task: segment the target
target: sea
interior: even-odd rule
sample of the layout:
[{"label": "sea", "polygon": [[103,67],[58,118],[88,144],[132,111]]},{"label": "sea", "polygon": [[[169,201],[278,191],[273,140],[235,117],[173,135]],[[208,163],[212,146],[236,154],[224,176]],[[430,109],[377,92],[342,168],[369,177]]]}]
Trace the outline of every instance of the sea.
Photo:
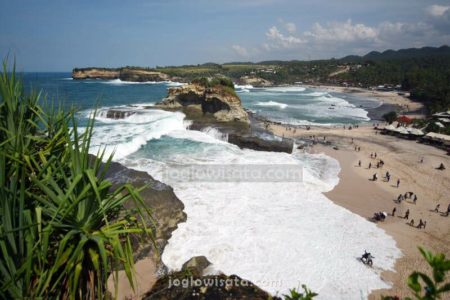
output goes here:
[{"label": "sea", "polygon": [[[393,238],[373,223],[335,204],[323,194],[338,184],[339,162],[323,154],[309,154],[297,149],[291,154],[241,149],[227,142],[227,137],[211,126],[200,131],[189,130],[190,123],[182,112],[169,112],[150,108],[167,94],[167,88],[182,85],[176,82],[161,82],[133,83],[117,80],[71,80],[71,73],[22,73],[26,89],[42,90],[48,99],[76,109],[81,131],[96,108],[97,114],[91,152],[95,154],[101,149],[114,154],[114,160],[128,167],[147,172],[155,178],[172,186],[176,195],[184,203],[187,221],[178,225],[163,253],[162,260],[170,270],[179,270],[184,262],[194,256],[205,255],[212,264],[208,269],[209,274],[234,274],[251,281],[274,295],[281,295],[304,284],[319,294],[318,299],[365,299],[372,290],[390,287],[390,283],[381,279],[380,274],[386,270],[394,270],[395,261],[402,255]],[[367,110],[381,105],[377,100],[360,98],[353,94],[342,94],[298,86],[262,88],[236,85],[236,90],[242,101],[244,107],[271,120],[288,124],[334,126],[370,122]],[[301,170],[301,180],[278,180],[274,177],[252,177],[241,170],[261,171],[265,168],[292,169]],[[222,170],[231,167],[241,172],[228,181],[219,171],[208,177],[192,175],[193,170]],[[111,107],[134,112],[126,118],[117,120],[106,118],[106,113]],[[374,266],[370,268],[360,262],[359,258],[366,249],[375,256]]]}]

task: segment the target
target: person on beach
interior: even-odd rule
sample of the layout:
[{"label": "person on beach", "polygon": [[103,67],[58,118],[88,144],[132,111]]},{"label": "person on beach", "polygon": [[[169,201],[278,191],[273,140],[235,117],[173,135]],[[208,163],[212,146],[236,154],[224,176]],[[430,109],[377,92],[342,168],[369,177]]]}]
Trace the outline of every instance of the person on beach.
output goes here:
[{"label": "person on beach", "polygon": [[409,216],[410,212],[408,208],[406,212],[405,211],[404,219],[408,220],[409,218]]},{"label": "person on beach", "polygon": [[424,161],[424,157],[422,157],[421,156],[420,163],[423,163]]},{"label": "person on beach", "polygon": [[386,171],[386,173],[385,177],[388,178],[390,175],[389,171]]},{"label": "person on beach", "polygon": [[397,199],[397,202],[402,203],[400,202],[404,200],[404,198],[403,194],[400,194]]},{"label": "person on beach", "polygon": [[377,158],[377,153],[375,151],[374,155],[374,158]]},{"label": "person on beach", "polygon": [[371,169],[372,163],[371,165],[371,161],[368,166],[369,169]]},{"label": "person on beach", "polygon": [[414,193],[413,201],[414,205],[415,203],[416,205],[417,197]]},{"label": "person on beach", "polygon": [[358,165],[360,168],[361,166],[361,160],[359,160]]},{"label": "person on beach", "polygon": [[400,179],[398,179],[397,182],[397,188],[399,188],[400,183]]},{"label": "person on beach", "polygon": [[394,207],[392,211],[392,214],[390,215],[395,216],[396,211],[396,207]]},{"label": "person on beach", "polygon": [[449,216],[450,212],[450,205],[449,203],[447,210],[446,216]]},{"label": "person on beach", "polygon": [[411,219],[412,220],[408,223],[410,226],[414,226],[414,219]]},{"label": "person on beach", "polygon": [[443,163],[441,163],[439,167],[436,169],[441,170],[445,170],[445,167]]},{"label": "person on beach", "polygon": [[439,212],[440,204],[437,204],[434,210],[434,212],[438,213]]},{"label": "person on beach", "polygon": [[373,158],[373,153],[372,154],[371,152],[370,157]]},{"label": "person on beach", "polygon": [[377,181],[377,174],[376,173],[374,174],[373,175],[372,181]]}]

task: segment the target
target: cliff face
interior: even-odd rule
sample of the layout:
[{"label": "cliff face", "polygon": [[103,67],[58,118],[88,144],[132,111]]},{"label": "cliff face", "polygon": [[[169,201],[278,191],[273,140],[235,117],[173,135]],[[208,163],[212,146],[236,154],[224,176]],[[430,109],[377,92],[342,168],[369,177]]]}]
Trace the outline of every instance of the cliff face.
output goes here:
[{"label": "cliff face", "polygon": [[156,81],[166,81],[171,79],[167,74],[146,69],[130,68],[111,69],[99,68],[86,68],[84,69],[74,69],[72,72],[72,78],[77,80],[88,79],[119,79],[123,81],[137,82]]},{"label": "cliff face", "polygon": [[170,88],[168,92],[168,96],[154,106],[165,109],[183,109],[187,116],[195,115],[195,112],[200,112],[204,116],[212,116],[217,122],[249,122],[248,116],[242,107],[240,98],[232,91],[220,85],[212,87],[205,87],[198,84],[191,84],[180,87]]},{"label": "cliff face", "polygon": [[119,78],[120,71],[116,69],[110,69],[94,68],[91,68],[87,69],[74,69],[72,72],[72,78],[75,79],[79,80],[84,79],[95,79],[99,78],[104,79],[115,79]]},{"label": "cliff face", "polygon": [[273,86],[273,82],[270,81],[259,77],[251,76],[243,76],[239,78],[239,83],[243,85],[251,85],[255,87],[268,87]]}]

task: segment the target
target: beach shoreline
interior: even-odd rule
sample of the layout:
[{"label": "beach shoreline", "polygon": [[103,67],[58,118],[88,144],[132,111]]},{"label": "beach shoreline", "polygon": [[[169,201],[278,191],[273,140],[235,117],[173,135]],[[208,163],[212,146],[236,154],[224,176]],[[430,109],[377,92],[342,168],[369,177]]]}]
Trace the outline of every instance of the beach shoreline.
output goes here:
[{"label": "beach shoreline", "polygon": [[[376,224],[394,238],[403,255],[395,264],[395,272],[386,271],[380,274],[381,278],[393,286],[388,290],[375,290],[370,294],[369,299],[379,299],[381,295],[397,295],[401,297],[412,296],[406,284],[407,277],[415,270],[429,271],[417,248],[422,245],[430,251],[450,254],[450,219],[432,211],[439,202],[442,211],[446,210],[449,200],[445,197],[450,181],[450,174],[448,170],[440,171],[435,168],[442,162],[446,166],[450,165],[450,158],[442,150],[410,140],[400,139],[392,136],[377,134],[371,125],[364,125],[352,130],[334,127],[313,127],[308,130],[296,127],[295,131],[288,125],[270,124],[268,129],[276,135],[289,138],[310,140],[311,144],[303,149],[312,153],[323,153],[337,160],[340,165],[339,182],[334,189],[324,194],[333,202],[369,220],[375,212],[384,211],[389,214],[386,220]],[[420,218],[427,221],[427,228],[420,229],[407,225],[407,220],[397,217],[404,214],[408,208],[412,212],[409,220],[413,217],[416,226]],[[412,190],[419,198],[415,205],[410,198],[399,205],[394,202],[398,195]],[[381,169],[374,168],[381,157],[385,164]],[[388,170],[392,177],[391,182],[385,182],[384,175]],[[379,179],[375,182],[370,180],[375,172]],[[397,211],[395,218],[390,215],[395,206]],[[395,184],[398,178],[402,181],[398,189]],[[377,159],[369,156],[376,151]],[[355,151],[355,147],[360,147],[361,151]],[[357,165],[360,160],[363,166]],[[423,156],[424,162],[419,162]],[[370,170],[369,163],[373,166]]]},{"label": "beach shoreline", "polygon": [[[407,94],[400,94],[395,91],[387,91],[371,90],[363,88],[353,87],[347,87],[335,85],[317,84],[309,84],[303,86],[307,88],[319,89],[325,91],[334,93],[355,94],[359,96],[380,101],[386,108],[385,113],[395,109],[399,113],[407,115],[413,118],[424,118],[426,113],[425,107],[422,103],[411,100]],[[371,115],[368,116],[372,119],[380,120],[380,115]]]}]

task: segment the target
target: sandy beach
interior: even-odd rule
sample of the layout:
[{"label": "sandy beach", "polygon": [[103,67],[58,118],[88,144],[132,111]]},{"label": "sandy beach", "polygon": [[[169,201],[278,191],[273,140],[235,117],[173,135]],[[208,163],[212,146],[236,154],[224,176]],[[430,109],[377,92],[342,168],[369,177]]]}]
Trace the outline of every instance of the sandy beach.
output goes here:
[{"label": "sandy beach", "polygon": [[356,94],[357,92],[358,96],[368,98],[372,98],[380,101],[384,104],[399,106],[401,114],[406,114],[411,117],[416,118],[424,118],[424,105],[419,102],[411,101],[407,96],[407,94],[403,95],[399,95],[399,93],[395,91],[386,91],[370,90],[362,88],[350,87],[337,86],[331,85],[306,85],[306,87],[323,90],[329,92]]},{"label": "sandy beach", "polygon": [[[443,150],[427,145],[386,135],[376,134],[371,125],[352,129],[318,127],[307,130],[298,128],[289,130],[283,125],[271,124],[268,129],[278,136],[308,138],[314,135],[317,141],[328,141],[331,145],[326,145],[318,143],[304,150],[314,153],[324,153],[338,160],[341,167],[339,184],[331,191],[325,194],[329,199],[357,214],[368,219],[373,216],[374,212],[384,211],[389,214],[385,222],[378,222],[378,226],[383,229],[395,239],[404,256],[395,265],[396,272],[385,272],[381,274],[382,279],[392,284],[392,290],[377,290],[370,295],[369,299],[379,299],[379,295],[397,295],[401,297],[410,295],[406,282],[408,275],[415,270],[423,270],[428,271],[427,266],[416,247],[422,246],[435,252],[441,252],[450,255],[450,217],[446,217],[442,214],[450,203],[448,196],[450,181],[450,158]],[[411,191],[418,196],[415,205],[410,198],[398,205],[395,201],[399,194]],[[408,221],[402,218],[408,208],[410,211],[409,220],[413,219],[416,226],[421,219],[427,222],[426,229],[418,229],[407,224]],[[376,165],[381,158],[385,165],[377,170]],[[384,177],[387,170],[392,175],[389,183]],[[435,169],[442,163],[448,168],[442,171]],[[440,213],[433,212],[437,204],[440,204]],[[370,180],[375,173],[379,176],[377,181]],[[390,216],[394,206],[396,210],[395,216]],[[377,158],[371,158],[371,153],[377,153]],[[400,179],[400,187],[396,186],[397,179]],[[355,151],[355,146],[360,147],[361,151]],[[338,150],[333,149],[332,145],[336,145]],[[370,162],[373,168],[367,168]],[[361,168],[357,165],[361,160]],[[419,162],[423,156],[423,163]]]}]

